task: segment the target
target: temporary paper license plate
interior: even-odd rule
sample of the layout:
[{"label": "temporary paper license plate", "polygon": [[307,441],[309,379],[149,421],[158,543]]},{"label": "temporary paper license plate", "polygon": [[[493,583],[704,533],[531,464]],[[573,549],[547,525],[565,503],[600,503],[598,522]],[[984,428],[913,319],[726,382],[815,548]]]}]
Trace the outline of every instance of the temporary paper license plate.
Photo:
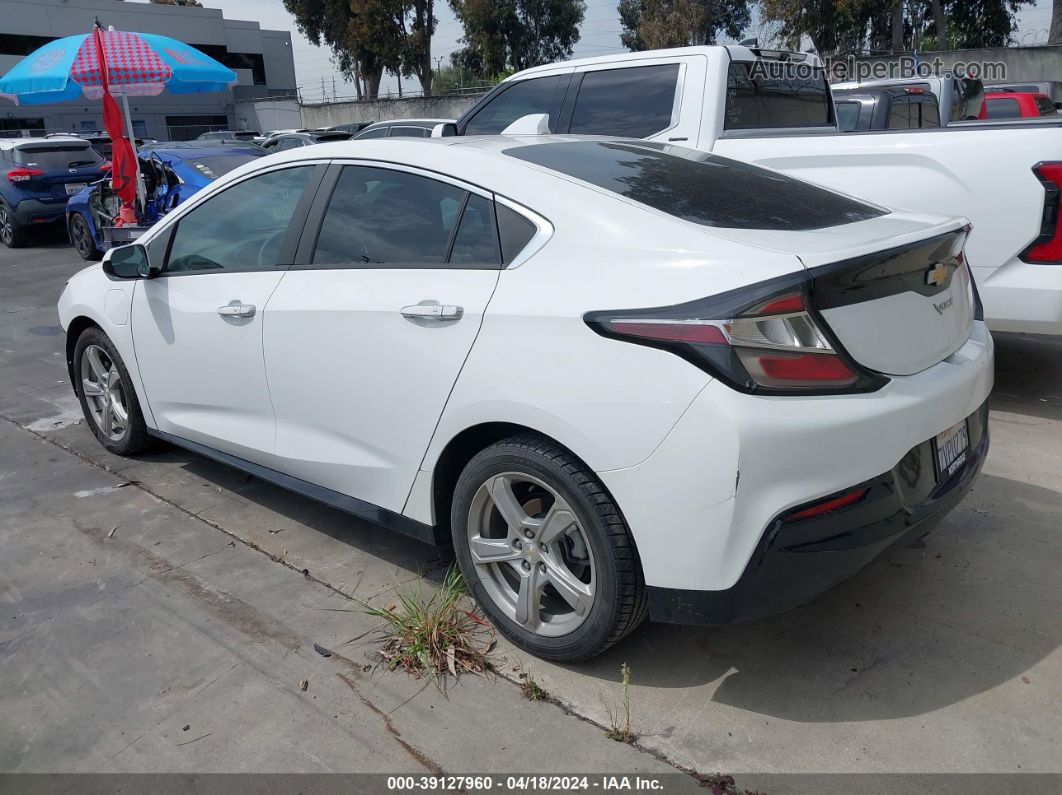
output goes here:
[{"label": "temporary paper license plate", "polygon": [[950,477],[966,461],[969,445],[969,437],[967,423],[965,419],[955,425],[936,435],[934,442],[937,466],[938,480],[943,481]]},{"label": "temporary paper license plate", "polygon": [[66,195],[71,196],[77,193],[87,186],[87,183],[67,183],[65,185]]}]

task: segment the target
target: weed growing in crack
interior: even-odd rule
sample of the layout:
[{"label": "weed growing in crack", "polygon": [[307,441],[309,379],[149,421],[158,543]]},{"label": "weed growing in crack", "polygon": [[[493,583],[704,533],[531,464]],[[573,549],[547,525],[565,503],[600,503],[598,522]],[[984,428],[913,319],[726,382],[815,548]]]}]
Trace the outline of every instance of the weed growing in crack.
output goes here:
[{"label": "weed growing in crack", "polygon": [[534,678],[529,670],[525,672],[521,672],[520,677],[523,680],[520,686],[523,696],[529,700],[534,702],[548,700],[548,694]]},{"label": "weed growing in crack", "polygon": [[380,653],[390,671],[400,668],[417,677],[428,675],[441,691],[446,672],[456,677],[463,673],[483,673],[489,666],[488,654],[495,641],[494,629],[475,607],[466,608],[464,579],[455,565],[448,571],[440,589],[426,599],[418,588],[412,592],[398,590],[395,601],[381,609],[362,602],[363,608],[369,615],[382,620],[383,624],[378,631],[384,641]]},{"label": "weed growing in crack", "polygon": [[607,702],[605,706],[609,721],[609,728],[605,731],[608,738],[618,742],[632,743],[636,735],[632,732],[631,723],[630,692],[630,670],[628,664],[624,663],[620,666],[623,695],[621,711],[615,711]]}]

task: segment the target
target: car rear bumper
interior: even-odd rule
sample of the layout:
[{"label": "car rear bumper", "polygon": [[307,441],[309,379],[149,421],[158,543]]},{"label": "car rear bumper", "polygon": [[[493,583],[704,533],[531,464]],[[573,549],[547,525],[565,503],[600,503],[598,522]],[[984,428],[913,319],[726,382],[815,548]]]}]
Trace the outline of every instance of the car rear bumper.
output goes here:
[{"label": "car rear bumper", "polygon": [[[636,467],[597,472],[625,516],[637,546],[645,582],[653,591],[727,592],[741,581],[780,516],[867,482],[876,482],[937,434],[983,409],[993,384],[993,344],[984,322],[974,321],[969,341],[949,358],[917,374],[893,378],[876,392],[853,395],[772,397],[741,394],[719,382],[709,382],[653,453]],[[896,528],[888,527],[866,532],[880,532],[884,547]],[[823,575],[829,582],[843,579],[848,570],[842,565],[840,572]],[[920,506],[927,498],[906,497],[906,506]],[[882,550],[875,546],[866,555],[860,566]]]},{"label": "car rear bumper", "polygon": [[53,222],[65,218],[66,208],[66,201],[43,201],[36,199],[24,199],[14,208],[13,215],[14,221],[20,225],[27,225]]},{"label": "car rear bumper", "polygon": [[894,546],[906,544],[929,533],[970,489],[984,462],[989,444],[987,401],[967,419],[971,445],[965,463],[941,483],[937,483],[932,439],[915,446],[888,472],[857,485],[868,490],[861,502],[817,517],[787,523],[785,513],[772,520],[736,585],[721,591],[702,591],[649,586],[650,620],[662,622],[707,625],[725,624],[780,613],[811,599],[853,575]]}]

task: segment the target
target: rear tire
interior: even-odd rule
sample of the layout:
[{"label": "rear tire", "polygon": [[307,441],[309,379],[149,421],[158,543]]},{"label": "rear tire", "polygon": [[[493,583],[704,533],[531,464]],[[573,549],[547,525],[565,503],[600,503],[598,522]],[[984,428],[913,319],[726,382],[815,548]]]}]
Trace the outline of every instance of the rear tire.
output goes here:
[{"label": "rear tire", "polygon": [[462,472],[455,489],[451,518],[454,552],[472,595],[501,634],[523,650],[544,659],[571,662],[588,659],[610,647],[636,628],[647,616],[648,602],[637,551],[623,515],[594,473],[574,455],[553,442],[534,435],[519,435],[494,444],[475,455]]},{"label": "rear tire", "polygon": [[14,214],[5,202],[0,199],[0,241],[9,248],[19,248],[23,246],[26,240],[27,230],[15,221]]},{"label": "rear tire", "polygon": [[126,366],[110,339],[99,327],[90,327],[83,332],[76,342],[74,354],[74,373],[77,380],[77,393],[88,424],[99,441],[109,452],[123,456],[129,456],[146,450],[150,443],[146,424]]},{"label": "rear tire", "polygon": [[71,218],[68,230],[70,241],[81,258],[87,261],[99,261],[102,257],[102,253],[97,247],[87,222],[80,212],[75,212]]}]

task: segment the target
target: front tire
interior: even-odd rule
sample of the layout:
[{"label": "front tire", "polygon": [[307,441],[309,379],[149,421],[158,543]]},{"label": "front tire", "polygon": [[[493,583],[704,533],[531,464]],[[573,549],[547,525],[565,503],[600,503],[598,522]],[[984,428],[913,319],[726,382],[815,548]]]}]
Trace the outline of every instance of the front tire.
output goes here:
[{"label": "front tire", "polygon": [[451,516],[454,551],[472,595],[500,632],[516,646],[543,659],[571,662],[592,658],[620,640],[640,624],[647,614],[647,597],[636,547],[619,509],[593,472],[570,452],[545,439],[530,435],[509,438],[484,449],[467,464],[456,485]]},{"label": "front tire", "polygon": [[121,357],[107,335],[97,327],[90,327],[83,332],[76,343],[74,354],[74,372],[78,378],[77,391],[86,420],[98,440],[108,451],[121,456],[135,455],[147,448],[150,440],[142,412],[128,372]]},{"label": "front tire", "polygon": [[87,261],[99,261],[102,257],[102,253],[96,245],[86,220],[80,212],[75,212],[70,220],[69,233],[70,241],[81,258]]}]

